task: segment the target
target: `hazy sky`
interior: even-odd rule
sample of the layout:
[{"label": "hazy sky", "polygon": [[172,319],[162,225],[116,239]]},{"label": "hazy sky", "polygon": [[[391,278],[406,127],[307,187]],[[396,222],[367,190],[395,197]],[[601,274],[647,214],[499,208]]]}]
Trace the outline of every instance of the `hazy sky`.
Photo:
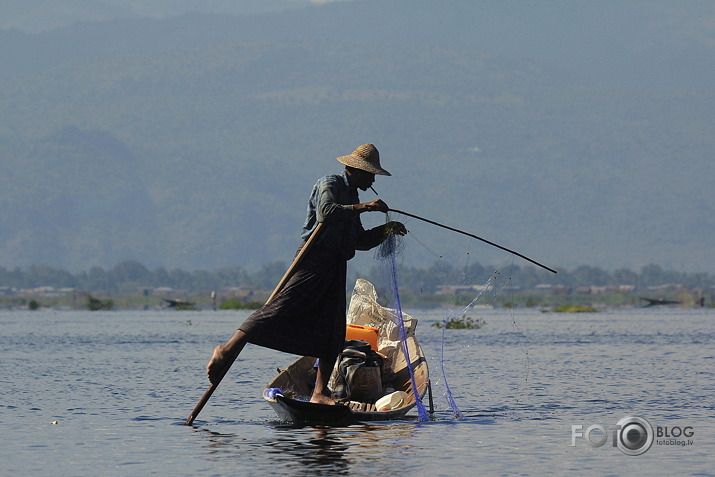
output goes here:
[{"label": "hazy sky", "polygon": [[13,28],[35,33],[69,25],[81,21],[91,21],[133,17],[149,17],[160,18],[179,15],[190,12],[240,14],[251,14],[275,12],[315,5],[319,5],[341,1],[355,1],[353,0],[22,0],[0,0],[0,28],[6,29]]}]

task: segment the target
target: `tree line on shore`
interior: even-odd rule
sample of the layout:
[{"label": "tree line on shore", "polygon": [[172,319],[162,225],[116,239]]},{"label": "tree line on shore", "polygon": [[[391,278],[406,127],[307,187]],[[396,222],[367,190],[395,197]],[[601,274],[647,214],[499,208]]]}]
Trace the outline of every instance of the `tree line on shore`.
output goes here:
[{"label": "tree line on shore", "polygon": [[[19,290],[34,289],[40,287],[69,288],[91,292],[104,292],[112,294],[132,294],[143,288],[166,287],[191,293],[235,287],[243,287],[270,291],[281,278],[287,268],[287,264],[281,261],[271,262],[252,272],[242,267],[227,267],[211,271],[201,270],[188,271],[179,269],[168,270],[162,267],[151,270],[137,261],[127,260],[109,269],[96,266],[86,271],[75,273],[48,266],[32,266],[25,269],[17,268],[9,270],[0,266],[0,288]],[[509,277],[511,287],[527,291],[545,285],[574,289],[584,287],[628,286],[634,289],[645,289],[653,287],[675,286],[687,289],[712,290],[715,286],[715,275],[702,272],[680,272],[667,270],[657,264],[649,264],[636,271],[624,268],[612,271],[604,270],[598,267],[583,265],[571,270],[559,269],[557,275],[531,266],[513,266],[500,271],[501,275]],[[400,287],[427,293],[434,293],[443,285],[483,285],[497,268],[474,263],[465,267],[457,267],[441,261],[427,268],[401,267],[399,273]],[[375,283],[382,283],[383,275],[379,267],[375,267],[363,274],[354,274],[348,280],[349,284],[359,277],[365,278]]]}]

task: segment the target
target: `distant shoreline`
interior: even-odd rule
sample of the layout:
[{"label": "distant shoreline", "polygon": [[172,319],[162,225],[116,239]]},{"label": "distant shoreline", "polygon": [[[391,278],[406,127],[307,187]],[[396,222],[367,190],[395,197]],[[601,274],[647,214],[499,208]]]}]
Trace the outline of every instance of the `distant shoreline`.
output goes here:
[{"label": "distant shoreline", "polygon": [[[461,309],[470,307],[514,309],[532,308],[550,310],[559,307],[592,307],[597,309],[620,308],[658,308],[663,307],[686,308],[715,308],[715,293],[708,296],[696,292],[683,290],[653,293],[645,290],[637,290],[627,293],[615,290],[597,294],[540,292],[532,290],[523,292],[503,292],[497,296],[491,295],[481,297],[474,302],[477,293],[438,294],[414,293],[406,290],[399,293],[403,308],[420,309]],[[256,293],[248,299],[220,293],[213,299],[210,292],[184,293],[169,300],[161,296],[137,294],[112,294],[100,293],[95,295],[84,292],[75,291],[69,293],[48,295],[38,294],[0,295],[0,310],[23,309],[66,309],[75,310],[90,309],[91,303],[99,309],[127,310],[210,311],[216,309],[256,309],[269,297],[267,292]],[[112,305],[104,308],[99,304],[103,301]]]}]

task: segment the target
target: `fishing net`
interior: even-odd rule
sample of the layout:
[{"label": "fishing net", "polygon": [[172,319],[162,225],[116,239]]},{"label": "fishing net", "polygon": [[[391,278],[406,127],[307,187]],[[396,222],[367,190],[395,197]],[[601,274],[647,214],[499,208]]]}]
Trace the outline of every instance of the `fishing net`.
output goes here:
[{"label": "fishing net", "polygon": [[[403,259],[402,254],[405,249],[405,237],[415,241],[437,259],[430,271],[443,279],[445,283],[466,283],[464,287],[473,298],[455,314],[451,309],[446,312],[442,323],[431,324],[442,328],[441,348],[436,350],[439,355],[439,368],[441,372],[441,381],[444,388],[444,396],[455,419],[460,419],[465,416],[458,407],[453,395],[448,378],[447,364],[454,360],[458,362],[458,357],[453,354],[449,357],[445,347],[447,328],[467,328],[477,330],[485,324],[484,320],[471,318],[472,314],[479,313],[480,308],[490,308],[497,303],[499,297],[506,291],[511,291],[511,272],[513,268],[513,254],[509,255],[508,262],[498,267],[484,267],[471,263],[470,249],[473,242],[470,240],[466,245],[467,251],[459,252],[452,250],[445,256],[430,248],[410,231],[409,236],[389,235],[383,243],[375,250],[375,257],[380,266],[389,303],[397,310],[398,315],[402,314],[398,281],[398,261]],[[511,315],[511,326],[516,335],[524,357],[525,376],[523,381],[524,389],[528,381],[529,369],[528,351],[522,339],[512,308]],[[417,406],[422,420],[431,418],[420,401]],[[508,323],[504,322],[497,325],[500,333],[508,327]],[[458,356],[471,345],[467,344],[456,352]],[[461,269],[459,278],[454,274]],[[477,341],[479,335],[475,335],[472,340]],[[524,391],[517,390],[517,397]],[[462,258],[455,259],[455,254]]]},{"label": "fishing net", "polygon": [[[407,333],[405,325],[405,316],[402,311],[397,280],[396,252],[402,245],[398,235],[388,233],[386,238],[378,249],[375,257],[380,260],[386,279],[386,283],[389,288],[389,298],[396,313],[401,344],[403,352],[406,358],[414,395],[416,399],[416,405],[418,412],[419,419],[423,421],[430,420],[431,416],[425,407],[417,388],[412,361],[407,343]],[[398,239],[400,243],[398,246]]]},{"label": "fishing net", "polygon": [[390,228],[391,221],[389,221],[389,214],[388,216],[387,229],[385,232],[387,236],[385,240],[375,249],[375,258],[380,261],[388,262],[394,259],[403,252],[405,246],[404,241],[402,236],[393,234]]}]

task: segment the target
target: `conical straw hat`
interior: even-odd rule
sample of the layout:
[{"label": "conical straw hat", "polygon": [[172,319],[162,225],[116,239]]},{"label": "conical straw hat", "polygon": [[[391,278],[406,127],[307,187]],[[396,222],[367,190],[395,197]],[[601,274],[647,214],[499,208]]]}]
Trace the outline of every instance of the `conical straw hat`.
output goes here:
[{"label": "conical straw hat", "polygon": [[381,175],[391,176],[391,174],[380,166],[380,162],[379,153],[376,147],[372,144],[363,144],[357,148],[349,155],[337,157],[337,160],[343,164],[355,168],[376,174]]}]

